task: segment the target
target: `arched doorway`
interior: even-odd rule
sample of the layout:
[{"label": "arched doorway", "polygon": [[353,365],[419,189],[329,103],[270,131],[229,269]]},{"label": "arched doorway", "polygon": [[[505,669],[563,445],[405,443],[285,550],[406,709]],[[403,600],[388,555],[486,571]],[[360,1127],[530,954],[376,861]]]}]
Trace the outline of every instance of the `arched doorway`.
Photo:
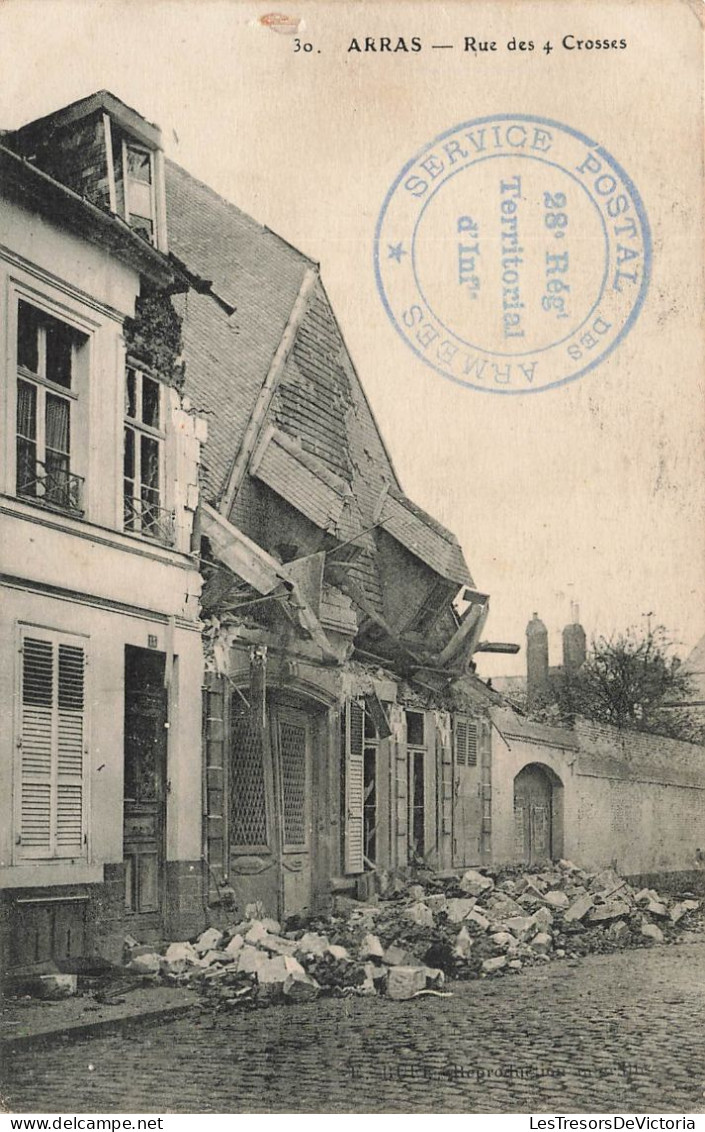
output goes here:
[{"label": "arched doorway", "polygon": [[529,764],[518,773],[514,781],[514,839],[515,858],[519,861],[531,864],[547,862],[557,855],[559,836],[559,811],[556,794],[561,784],[556,774],[540,764]]}]

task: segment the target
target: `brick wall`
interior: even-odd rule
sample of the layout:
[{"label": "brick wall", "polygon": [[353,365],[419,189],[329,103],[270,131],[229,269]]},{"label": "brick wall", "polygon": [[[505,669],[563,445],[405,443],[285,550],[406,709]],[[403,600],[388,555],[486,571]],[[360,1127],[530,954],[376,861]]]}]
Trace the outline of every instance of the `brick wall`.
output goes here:
[{"label": "brick wall", "polygon": [[705,751],[702,747],[662,737],[579,721],[574,729],[580,745],[575,771],[578,826],[571,838],[573,855],[597,864],[615,864],[623,874],[657,874],[667,872],[697,870],[702,867],[700,856],[705,853]]},{"label": "brick wall", "polygon": [[637,732],[625,731],[581,720],[572,729],[544,728],[505,711],[494,713],[496,726],[492,746],[492,860],[497,863],[520,860],[520,851],[514,840],[514,786],[517,775],[528,765],[538,764],[553,783],[554,811],[554,856],[564,856],[587,868],[613,866],[626,876],[663,876],[676,873],[705,876],[705,750],[700,746]]},{"label": "brick wall", "polygon": [[96,112],[79,123],[71,122],[61,128],[49,123],[42,123],[36,127],[23,130],[18,140],[18,149],[39,167],[76,192],[98,204],[109,207],[108,173],[102,112]]}]

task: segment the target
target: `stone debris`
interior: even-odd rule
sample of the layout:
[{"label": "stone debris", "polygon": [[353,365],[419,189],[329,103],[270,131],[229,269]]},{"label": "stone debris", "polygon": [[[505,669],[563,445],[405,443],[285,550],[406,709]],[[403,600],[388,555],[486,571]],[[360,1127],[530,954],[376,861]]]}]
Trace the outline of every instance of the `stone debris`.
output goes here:
[{"label": "stone debris", "polygon": [[385,874],[383,896],[377,894],[367,903],[337,896],[330,916],[294,916],[286,925],[266,916],[262,905],[247,905],[244,920],[206,929],[196,940],[171,943],[161,952],[131,940],[129,970],[139,977],[195,986],[200,991],[205,1008],[219,1010],[250,1009],[276,1002],[310,1002],[320,996],[382,996],[398,1002],[441,991],[445,979],[503,978],[531,967],[563,959],[574,961],[587,954],[673,942],[698,925],[702,907],[690,892],[668,898],[652,889],[635,889],[610,868],[592,874],[567,861],[538,868],[469,869],[461,875],[435,875]]},{"label": "stone debris", "polygon": [[472,911],[476,903],[475,898],[451,898],[446,900],[446,915],[451,923],[461,923]]},{"label": "stone debris", "polygon": [[505,931],[501,931],[496,933],[495,933],[490,937],[494,945],[504,951],[516,948],[516,939],[512,933]]},{"label": "stone debris", "polygon": [[385,950],[382,957],[384,963],[388,966],[398,966],[413,965],[415,961],[415,956],[407,950],[401,947],[393,946]]},{"label": "stone debris", "polygon": [[152,951],[133,956],[128,965],[128,970],[138,974],[154,976],[159,974],[161,967],[161,958],[156,952]]},{"label": "stone debris", "polygon": [[490,876],[484,875],[472,869],[465,872],[460,881],[458,886],[462,892],[476,897],[494,887],[494,882]]},{"label": "stone debris", "polygon": [[283,984],[282,991],[285,997],[291,1001],[300,1002],[305,1002],[310,1001],[318,996],[319,990],[318,984],[312,978],[302,971],[301,973],[297,972],[292,972],[288,975]]},{"label": "stone debris", "polygon": [[554,908],[559,909],[567,907],[570,902],[569,898],[565,892],[560,890],[545,892],[543,899],[545,903]]},{"label": "stone debris", "polygon": [[522,916],[515,916],[507,918],[504,922],[504,927],[518,939],[523,940],[531,930],[535,922],[532,917]]},{"label": "stone debris", "polygon": [[486,973],[493,973],[507,966],[509,962],[505,954],[485,959],[482,963],[482,970]]},{"label": "stone debris", "polygon": [[529,945],[532,951],[536,952],[538,954],[545,954],[552,948],[552,936],[545,932],[538,932],[532,939]]},{"label": "stone debris", "polygon": [[188,942],[177,942],[169,945],[161,961],[161,968],[169,974],[176,975],[184,973],[190,966],[195,965],[198,958],[198,954],[194,946]]},{"label": "stone debris", "polygon": [[414,923],[420,926],[433,928],[434,924],[434,917],[432,911],[424,904],[420,902],[416,902],[405,910],[405,917]]},{"label": "stone debris", "polygon": [[223,938],[223,933],[215,928],[209,928],[203,932],[194,945],[195,950],[200,956],[217,948]]},{"label": "stone debris", "polygon": [[334,958],[340,960],[348,962],[350,961],[350,957],[349,953],[345,947],[339,945],[331,944],[328,949],[328,953]]},{"label": "stone debris", "polygon": [[490,922],[487,918],[474,909],[466,916],[466,921],[481,931],[485,931],[490,927]]},{"label": "stone debris", "polygon": [[382,959],[384,955],[384,949],[378,937],[369,933],[364,936],[359,949],[359,957],[362,959],[368,958],[373,959]]},{"label": "stone debris", "polygon": [[539,930],[550,928],[553,924],[554,918],[551,912],[545,907],[541,907],[532,915],[531,920],[532,924]]},{"label": "stone debris", "polygon": [[564,913],[564,922],[571,923],[582,920],[592,908],[594,903],[593,897],[589,894],[585,893],[574,900]]},{"label": "stone debris", "polygon": [[244,937],[237,932],[230,940],[225,948],[225,952],[229,957],[234,958],[244,946]]},{"label": "stone debris", "polygon": [[662,943],[664,940],[664,935],[660,928],[655,924],[648,922],[644,922],[641,926],[641,935],[658,943]]},{"label": "stone debris", "polygon": [[330,945],[327,937],[319,934],[306,932],[300,938],[296,949],[299,953],[321,957],[325,955]]},{"label": "stone debris", "polygon": [[420,992],[428,988],[435,989],[443,985],[444,979],[443,971],[418,966],[398,966],[390,969],[387,981],[386,993],[389,998],[396,1000],[404,1000],[412,998]]},{"label": "stone debris", "polygon": [[31,981],[27,989],[36,997],[51,1001],[61,1000],[76,995],[78,984],[77,976],[74,974],[57,972],[38,975]]},{"label": "stone debris", "polygon": [[629,903],[622,899],[617,898],[593,907],[588,916],[588,922],[593,923],[619,919],[625,915],[628,915],[631,909]]},{"label": "stone debris", "polygon": [[473,941],[466,927],[462,927],[457,936],[453,951],[454,956],[462,960],[468,960],[473,943]]}]

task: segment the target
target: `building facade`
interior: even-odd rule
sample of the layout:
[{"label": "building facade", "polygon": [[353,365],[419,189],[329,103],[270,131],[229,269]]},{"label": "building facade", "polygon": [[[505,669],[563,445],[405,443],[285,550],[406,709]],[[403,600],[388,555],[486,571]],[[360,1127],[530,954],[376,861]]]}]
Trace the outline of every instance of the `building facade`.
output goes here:
[{"label": "building facade", "polygon": [[[0,880],[5,964],[12,967],[99,952],[120,959],[125,932],[154,936],[191,930],[203,919],[200,799],[201,686],[203,665],[199,616],[200,573],[192,552],[192,525],[197,503],[199,450],[204,428],[185,404],[172,371],[145,348],[160,343],[140,314],[140,303],[182,285],[163,251],[137,233],[125,218],[94,205],[55,171],[23,158],[25,136],[3,137],[0,263],[3,452],[0,473],[2,625],[0,632]],[[93,148],[112,126],[129,153],[130,123],[117,105],[95,109],[83,133]]]}]

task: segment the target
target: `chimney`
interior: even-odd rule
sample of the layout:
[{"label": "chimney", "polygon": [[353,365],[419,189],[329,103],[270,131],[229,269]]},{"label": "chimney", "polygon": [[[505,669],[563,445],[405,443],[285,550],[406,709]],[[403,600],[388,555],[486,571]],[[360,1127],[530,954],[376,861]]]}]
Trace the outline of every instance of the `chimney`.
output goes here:
[{"label": "chimney", "polygon": [[527,699],[529,707],[536,705],[549,691],[548,671],[549,664],[548,643],[548,634],[544,624],[535,612],[526,629],[527,645]]},{"label": "chimney", "polygon": [[566,675],[574,675],[584,664],[586,657],[586,636],[583,628],[579,622],[579,606],[571,601],[571,622],[564,628],[562,636],[563,640],[563,667]]}]

